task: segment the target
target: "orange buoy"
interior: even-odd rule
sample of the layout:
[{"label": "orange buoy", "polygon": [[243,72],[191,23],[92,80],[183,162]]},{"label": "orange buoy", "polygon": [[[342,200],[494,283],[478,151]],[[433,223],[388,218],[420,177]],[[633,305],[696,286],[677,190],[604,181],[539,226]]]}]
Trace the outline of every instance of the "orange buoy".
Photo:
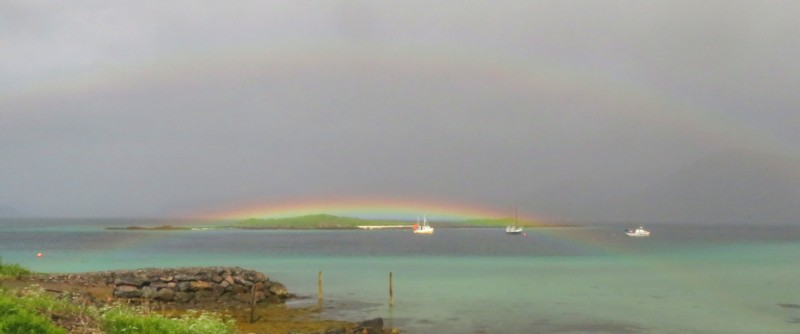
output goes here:
[{"label": "orange buoy", "polygon": [[36,256],[39,257],[43,257],[43,253],[42,252],[38,252]]}]

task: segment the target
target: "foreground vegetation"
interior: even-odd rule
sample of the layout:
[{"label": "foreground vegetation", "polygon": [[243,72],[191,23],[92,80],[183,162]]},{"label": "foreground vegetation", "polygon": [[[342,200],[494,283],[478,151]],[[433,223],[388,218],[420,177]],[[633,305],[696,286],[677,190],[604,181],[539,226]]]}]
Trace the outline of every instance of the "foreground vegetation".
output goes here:
[{"label": "foreground vegetation", "polygon": [[31,271],[17,264],[4,264],[0,256],[0,279],[12,277],[18,277],[26,275],[31,274]]},{"label": "foreground vegetation", "polygon": [[[37,285],[33,285],[17,291],[0,287],[0,333],[9,333],[66,334],[72,332],[81,333],[132,334],[216,334],[235,333],[236,327],[235,321],[211,312],[189,312],[177,317],[168,317],[154,312],[144,307],[138,307],[121,304],[114,304],[98,306],[76,296],[65,294],[56,297]],[[16,264],[5,264],[0,261],[0,277],[5,279],[30,274],[30,271]]]},{"label": "foreground vegetation", "polygon": [[121,304],[114,304],[102,306],[76,304],[69,300],[69,296],[58,298],[47,293],[36,284],[18,291],[0,289],[0,333],[23,333],[64,334],[72,332],[118,334],[216,334],[235,333],[235,320],[225,320],[215,313],[205,312],[189,312],[174,318],[167,317],[142,307],[137,307]]},{"label": "foreground vegetation", "polygon": [[160,314],[150,313],[146,308],[134,308],[117,305],[100,310],[101,325],[105,332],[109,334],[137,333],[144,334],[158,334],[162,333],[183,334],[214,334],[235,333],[235,320],[223,320],[219,314],[208,312],[190,312],[176,318],[169,318]]},{"label": "foreground vegetation", "polygon": [[62,303],[27,294],[20,296],[15,295],[8,291],[4,290],[0,290],[0,333],[20,333],[67,334],[66,330],[54,324],[49,315],[60,313],[66,306]]}]

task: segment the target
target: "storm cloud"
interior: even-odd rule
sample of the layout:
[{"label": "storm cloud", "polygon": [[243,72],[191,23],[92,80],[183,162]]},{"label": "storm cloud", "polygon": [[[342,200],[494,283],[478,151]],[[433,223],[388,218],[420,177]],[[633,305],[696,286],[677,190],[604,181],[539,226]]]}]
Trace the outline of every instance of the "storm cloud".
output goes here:
[{"label": "storm cloud", "polygon": [[160,216],[232,206],[242,202],[351,197],[434,198],[499,208],[518,207],[522,212],[565,221],[793,222],[800,218],[799,102],[800,72],[800,27],[796,23],[800,4],[790,1],[648,1],[507,1],[483,3],[413,1],[375,2],[370,1],[139,2],[63,4],[9,1],[0,4],[0,214],[47,216]]}]

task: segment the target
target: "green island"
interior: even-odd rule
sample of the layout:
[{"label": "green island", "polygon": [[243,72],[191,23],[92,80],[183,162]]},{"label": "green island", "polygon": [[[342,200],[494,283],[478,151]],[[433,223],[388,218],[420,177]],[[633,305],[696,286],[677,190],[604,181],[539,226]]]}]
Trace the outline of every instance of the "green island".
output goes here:
[{"label": "green island", "polygon": [[282,218],[251,218],[233,223],[230,227],[244,229],[356,229],[362,226],[399,227],[410,227],[409,223],[404,221],[382,220],[378,220],[344,217],[326,214],[315,214],[302,216]]},{"label": "green island", "polygon": [[112,230],[163,230],[167,231],[174,230],[191,230],[191,227],[182,226],[162,225],[163,226],[147,227],[138,226],[118,227],[107,227],[107,229]]},{"label": "green island", "polygon": [[[223,224],[219,223],[199,226],[178,226],[166,225],[151,227],[134,226],[122,227],[110,227],[106,229],[119,230],[150,230],[159,231],[182,230],[236,229],[247,229],[251,230],[260,229],[303,230],[343,230],[366,229],[410,229],[416,221],[394,220],[380,220],[337,216],[328,214],[316,214],[293,217],[281,218],[252,218]],[[544,224],[521,220],[517,221],[513,218],[485,218],[483,219],[476,219],[449,221],[428,221],[432,226],[444,228],[497,228],[509,225],[516,225],[524,227],[565,227],[570,225]]]}]

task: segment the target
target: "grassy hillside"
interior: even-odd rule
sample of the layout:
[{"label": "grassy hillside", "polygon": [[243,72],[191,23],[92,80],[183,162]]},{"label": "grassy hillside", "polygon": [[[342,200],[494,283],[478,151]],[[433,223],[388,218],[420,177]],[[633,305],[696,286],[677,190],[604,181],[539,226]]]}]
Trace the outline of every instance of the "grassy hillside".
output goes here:
[{"label": "grassy hillside", "polygon": [[[315,214],[302,216],[282,218],[252,218],[244,220],[219,224],[212,226],[176,226],[168,225],[149,227],[132,226],[124,227],[107,227],[107,229],[118,230],[154,230],[159,231],[205,229],[223,229],[227,228],[250,229],[356,229],[360,226],[388,226],[392,227],[413,225],[416,221],[362,219],[358,218],[336,216],[327,214]],[[483,227],[487,228],[504,227],[515,223],[514,218],[485,218],[456,221],[429,220],[430,224],[435,227],[451,228],[468,227]],[[525,227],[543,227],[542,223],[536,224],[530,221],[520,220],[516,224]],[[555,224],[547,226],[568,226]]]},{"label": "grassy hillside", "polygon": [[[354,229],[358,226],[382,226],[413,225],[415,221],[383,220],[378,220],[343,217],[326,214],[316,214],[303,216],[284,218],[257,219],[253,218],[234,223],[230,227],[246,229]],[[429,223],[435,227],[503,227],[514,224],[514,218],[503,218],[493,219],[488,218],[484,219],[475,219],[459,221],[443,221],[429,220]],[[535,225],[530,221],[518,220],[516,224],[527,227],[542,226],[539,224]]]},{"label": "grassy hillside", "polygon": [[358,226],[369,225],[377,226],[396,225],[409,225],[413,223],[398,221],[362,219],[358,218],[342,217],[325,214],[317,214],[315,215],[310,215],[286,218],[281,218],[259,219],[253,218],[234,223],[231,227],[247,229],[354,229]]},{"label": "grassy hillside", "polygon": [[506,226],[514,223],[514,218],[499,218],[495,219],[487,218],[482,219],[471,219],[459,222],[461,225],[473,227],[493,227]]},{"label": "grassy hillside", "polygon": [[[484,219],[472,219],[463,221],[458,224],[471,227],[503,227],[515,224],[515,220],[512,218],[503,218],[491,219],[488,218]],[[517,220],[516,224],[522,226],[533,226],[529,223],[521,220]]]}]

